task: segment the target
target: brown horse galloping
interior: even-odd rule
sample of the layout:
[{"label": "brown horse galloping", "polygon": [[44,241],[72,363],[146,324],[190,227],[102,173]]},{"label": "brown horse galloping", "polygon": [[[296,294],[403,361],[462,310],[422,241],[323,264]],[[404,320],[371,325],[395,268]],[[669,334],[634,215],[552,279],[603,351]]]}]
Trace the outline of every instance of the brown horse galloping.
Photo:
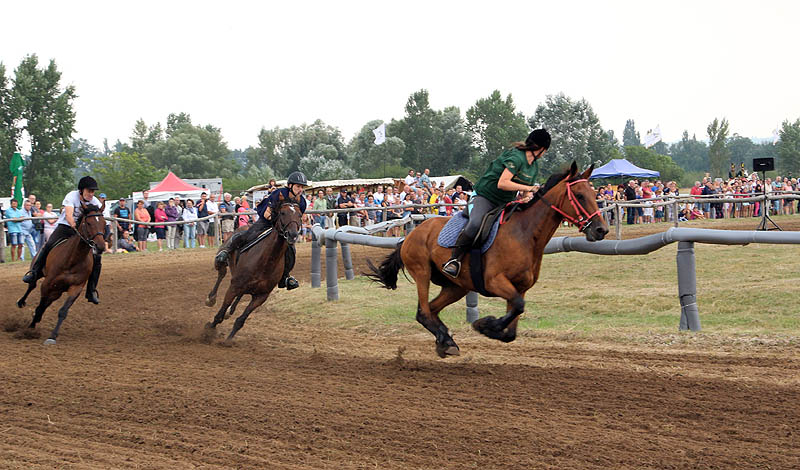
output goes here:
[{"label": "brown horse galloping", "polygon": [[[508,342],[515,340],[518,320],[524,309],[524,295],[538,280],[544,248],[564,219],[576,224],[589,241],[602,240],[608,232],[607,225],[599,213],[595,193],[587,182],[594,166],[579,175],[574,161],[569,171],[551,176],[545,185],[530,202],[521,204],[516,214],[502,225],[491,248],[483,255],[485,289],[492,296],[501,297],[507,300],[507,314],[500,319],[488,316],[473,322],[473,328],[492,339]],[[391,290],[397,287],[398,272],[404,268],[416,282],[418,294],[418,306],[416,319],[436,337],[436,353],[443,358],[449,355],[459,355],[459,348],[438,316],[443,308],[459,300],[472,290],[476,290],[470,276],[470,254],[465,256],[459,277],[454,280],[441,272],[441,267],[450,257],[451,249],[439,246],[436,239],[449,218],[440,217],[427,220],[409,234],[393,253],[386,257],[378,268],[370,264],[373,274],[367,276]],[[430,282],[442,287],[439,295],[429,301]]]},{"label": "brown horse galloping", "polygon": [[[103,215],[105,201],[100,209],[94,205],[82,205],[82,215],[76,222],[76,235],[53,247],[45,260],[44,277],[40,291],[41,295],[40,302],[36,308],[29,328],[35,328],[42,318],[44,311],[65,292],[69,295],[58,312],[58,321],[45,344],[55,344],[59,330],[71,307],[79,295],[90,276],[94,267],[94,253],[103,253],[105,246],[104,232],[105,222]],[[17,303],[18,308],[24,307],[29,294],[36,286],[37,282],[32,282],[23,296]]]},{"label": "brown horse galloping", "polygon": [[[301,213],[299,205],[293,202],[282,199],[278,209],[272,216],[272,232],[242,255],[240,251],[232,253],[228,262],[232,276],[231,282],[221,307],[212,322],[206,324],[206,328],[214,328],[226,318],[226,313],[232,315],[241,297],[246,294],[251,294],[251,301],[240,316],[235,320],[233,328],[226,341],[232,340],[236,333],[241,329],[251,312],[265,302],[273,289],[277,286],[284,272],[285,253],[289,245],[297,241],[301,224]],[[207,297],[206,306],[213,306],[216,302],[216,295],[220,284],[227,272],[226,264],[215,263],[215,268],[218,272],[216,283]]]}]

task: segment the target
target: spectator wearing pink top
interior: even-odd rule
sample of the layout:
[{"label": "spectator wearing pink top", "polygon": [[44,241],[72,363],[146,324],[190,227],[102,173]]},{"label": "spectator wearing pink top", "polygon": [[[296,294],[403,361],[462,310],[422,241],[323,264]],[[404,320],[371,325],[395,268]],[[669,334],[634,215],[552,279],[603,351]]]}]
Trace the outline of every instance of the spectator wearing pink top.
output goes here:
[{"label": "spectator wearing pink top", "polygon": [[[168,221],[168,217],[165,210],[165,205],[163,201],[159,201],[157,204],[157,207],[154,212],[154,222],[164,222]],[[166,238],[166,226],[161,225],[154,226],[156,232],[158,248],[158,251],[163,251],[163,242]]]}]

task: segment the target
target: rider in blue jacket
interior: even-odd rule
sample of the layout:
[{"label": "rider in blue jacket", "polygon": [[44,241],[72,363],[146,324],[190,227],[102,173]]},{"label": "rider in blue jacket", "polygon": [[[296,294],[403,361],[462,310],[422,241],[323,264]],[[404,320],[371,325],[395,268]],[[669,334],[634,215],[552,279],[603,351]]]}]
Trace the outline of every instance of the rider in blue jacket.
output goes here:
[{"label": "rider in blue jacket", "polygon": [[[274,191],[260,202],[256,208],[259,218],[247,231],[237,232],[232,236],[227,245],[223,246],[215,258],[216,262],[227,265],[230,254],[235,252],[258,237],[263,231],[271,227],[271,210],[277,210],[281,198],[297,202],[302,215],[306,210],[306,202],[303,192],[308,183],[305,175],[298,171],[288,175],[286,188],[281,188]],[[278,286],[290,290],[300,287],[298,281],[289,274],[295,265],[296,250],[294,245],[289,245],[286,252],[284,271]]]}]

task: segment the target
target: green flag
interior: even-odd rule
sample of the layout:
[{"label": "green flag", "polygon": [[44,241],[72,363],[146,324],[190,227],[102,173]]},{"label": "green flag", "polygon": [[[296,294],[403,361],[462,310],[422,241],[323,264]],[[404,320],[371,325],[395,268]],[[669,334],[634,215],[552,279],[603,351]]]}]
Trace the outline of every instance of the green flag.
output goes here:
[{"label": "green flag", "polygon": [[14,153],[10,163],[10,167],[9,168],[12,175],[11,198],[17,200],[20,207],[21,207],[23,198],[22,189],[22,184],[24,161],[20,153]]}]

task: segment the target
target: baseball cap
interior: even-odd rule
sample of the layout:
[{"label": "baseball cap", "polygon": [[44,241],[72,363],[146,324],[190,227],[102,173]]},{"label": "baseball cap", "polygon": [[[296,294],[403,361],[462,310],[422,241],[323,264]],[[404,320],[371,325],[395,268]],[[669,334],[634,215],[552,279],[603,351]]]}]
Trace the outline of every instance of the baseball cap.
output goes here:
[{"label": "baseball cap", "polygon": [[105,193],[101,193],[99,196],[99,198],[106,198],[106,194]]}]

